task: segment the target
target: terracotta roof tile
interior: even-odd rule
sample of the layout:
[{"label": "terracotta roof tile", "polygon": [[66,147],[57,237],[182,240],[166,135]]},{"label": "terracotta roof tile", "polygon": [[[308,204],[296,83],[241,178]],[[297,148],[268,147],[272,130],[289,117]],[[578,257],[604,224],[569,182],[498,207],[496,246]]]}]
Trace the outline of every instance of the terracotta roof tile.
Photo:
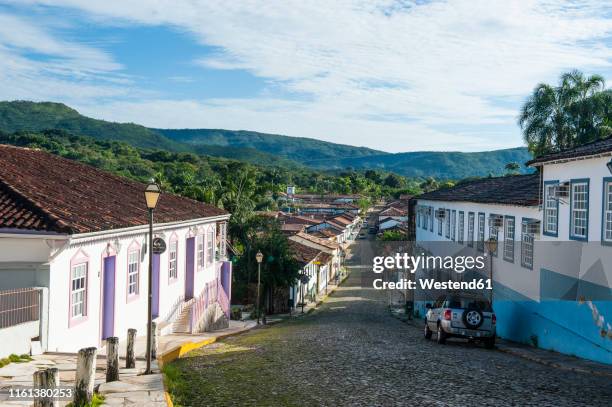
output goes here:
[{"label": "terracotta roof tile", "polygon": [[534,206],[539,204],[539,174],[530,174],[528,175],[520,175],[479,179],[473,181],[462,183],[450,188],[445,188],[423,194],[416,197],[416,199],[442,201],[456,201],[513,205],[524,206]]},{"label": "terracotta roof tile", "polygon": [[[147,224],[147,211],[144,201],[144,184],[114,175],[84,164],[63,158],[38,150],[4,145],[0,146],[0,227],[75,234],[138,226]],[[223,215],[228,212],[213,206],[168,193],[162,193],[155,214],[155,223],[164,223]]]}]

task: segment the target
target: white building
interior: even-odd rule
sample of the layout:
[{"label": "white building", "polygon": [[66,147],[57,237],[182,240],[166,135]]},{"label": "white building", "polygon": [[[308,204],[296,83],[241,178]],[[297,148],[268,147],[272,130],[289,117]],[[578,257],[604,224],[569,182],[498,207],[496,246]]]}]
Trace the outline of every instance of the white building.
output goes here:
[{"label": "white building", "polygon": [[[528,163],[540,171],[533,175],[487,178],[424,194],[416,198],[416,239],[418,246],[437,255],[454,255],[485,251],[484,241],[494,236],[499,241],[497,252],[492,255],[493,295],[499,335],[505,338],[612,364],[612,246],[612,175],[607,166],[612,154],[612,140],[608,139],[567,151],[539,158]],[[422,306],[432,298],[424,298],[425,293],[416,293],[416,307],[423,314]],[[474,274],[466,272],[463,278],[471,278]],[[490,265],[484,273],[490,275]]]},{"label": "white building", "polygon": [[[31,338],[39,337],[43,351],[73,352],[88,346],[102,346],[106,337],[126,338],[128,328],[136,328],[140,336],[146,333],[148,272],[148,221],[143,192],[146,185],[100,171],[92,167],[36,150],[0,145],[0,297],[3,319],[0,329],[1,354],[29,352]],[[218,208],[164,192],[155,211],[155,236],[164,238],[168,250],[153,257],[153,313],[162,333],[207,329],[228,316],[231,287],[231,264],[225,260],[225,233],[229,214]],[[26,299],[31,309],[26,313],[8,303]],[[207,308],[209,298],[215,305]]]},{"label": "white building", "polygon": [[332,256],[318,249],[293,240],[289,240],[289,244],[293,252],[295,258],[299,263],[301,267],[300,275],[307,277],[299,279],[294,286],[290,287],[289,292],[289,297],[292,301],[293,307],[298,308],[300,303],[304,302],[305,304],[310,301],[316,301],[316,299],[327,291],[328,284],[331,280]]}]

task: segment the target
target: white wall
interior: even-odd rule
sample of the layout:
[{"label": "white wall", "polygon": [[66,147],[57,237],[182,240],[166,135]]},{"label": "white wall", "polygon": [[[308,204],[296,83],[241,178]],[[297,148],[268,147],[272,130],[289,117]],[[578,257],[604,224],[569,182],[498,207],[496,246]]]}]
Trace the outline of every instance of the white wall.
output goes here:
[{"label": "white wall", "polygon": [[[525,207],[519,206],[486,204],[466,202],[449,202],[418,200],[418,205],[433,207],[433,216],[438,208],[456,210],[456,222],[459,223],[459,210],[464,212],[464,244],[458,244],[459,227],[457,224],[455,243],[445,237],[445,228],[439,237],[437,230],[437,221],[435,217],[433,233],[429,231],[429,227],[425,230],[417,224],[416,229],[416,239],[419,244],[432,251],[434,255],[455,255],[463,250],[467,250],[468,213],[473,211],[475,215],[474,226],[474,250],[476,250],[478,235],[478,212],[485,213],[485,240],[489,239],[489,215],[492,214],[515,217],[514,263],[503,259],[504,228],[498,228],[498,256],[493,258],[493,265],[494,269],[493,280],[502,284],[530,298],[535,299],[539,298],[539,288],[540,280],[539,273],[534,271],[539,269],[543,256],[534,255],[534,269],[529,269],[521,266],[521,224],[522,218],[540,219],[541,213],[537,207]],[[442,226],[445,227],[445,219]]]},{"label": "white wall", "polygon": [[31,339],[35,337],[39,336],[39,321],[36,320],[9,327],[8,328],[0,329],[0,343],[2,344],[2,348],[0,351],[0,357],[6,357],[11,354],[15,354],[19,355],[24,354],[29,354],[31,349]]},{"label": "white wall", "polygon": [[[571,189],[568,197],[559,200],[558,221],[558,237],[542,235],[542,241],[547,243],[546,248],[549,253],[546,257],[547,261],[542,266],[548,270],[576,278],[583,278],[587,281],[600,285],[609,286],[612,281],[612,247],[601,244],[602,225],[603,179],[612,177],[606,165],[610,161],[610,157],[601,157],[567,162],[560,164],[548,164],[543,167],[543,181],[569,181],[573,179],[589,179],[589,205],[588,228],[588,242],[581,242],[570,239],[570,203]],[[601,268],[601,272],[597,276],[586,272],[592,267]],[[568,267],[568,263],[574,265],[574,267]]]},{"label": "white wall", "polygon": [[[101,319],[102,307],[102,279],[103,259],[109,253],[116,256],[115,285],[115,310],[114,335],[123,338],[127,335],[128,328],[137,328],[139,336],[146,332],[147,293],[148,285],[148,253],[145,253],[146,231],[142,231],[119,236],[119,250],[115,247],[116,239],[114,234],[103,235],[91,241],[77,239],[51,262],[50,281],[50,318],[49,351],[75,351],[85,346],[101,346],[102,323]],[[164,318],[181,299],[185,291],[186,239],[193,235],[193,230],[186,226],[178,226],[162,230],[167,244],[174,233],[178,241],[178,278],[170,283],[168,276],[168,265],[169,247],[160,257],[160,319]],[[69,322],[70,279],[71,263],[76,258],[85,258],[88,264],[87,317],[78,323]],[[130,248],[139,248],[140,255],[139,293],[135,296],[127,297],[127,265]],[[206,282],[215,278],[219,263],[215,261],[210,265],[198,271],[195,259],[194,296],[198,296]],[[208,227],[215,228],[215,222],[202,222],[197,225],[199,232]],[[195,252],[197,256],[197,241]]]},{"label": "white wall", "polygon": [[[560,164],[552,164],[544,166],[543,181],[569,181],[573,179],[589,178],[589,186],[589,220],[588,241],[601,241],[602,213],[602,203],[603,177],[612,177],[606,166],[611,157],[599,157],[601,158],[588,159],[568,162]],[[558,238],[544,236],[542,240],[558,240],[565,241],[570,240],[569,226],[570,206],[569,197],[564,199],[568,203],[560,203],[559,208],[559,229]]]}]

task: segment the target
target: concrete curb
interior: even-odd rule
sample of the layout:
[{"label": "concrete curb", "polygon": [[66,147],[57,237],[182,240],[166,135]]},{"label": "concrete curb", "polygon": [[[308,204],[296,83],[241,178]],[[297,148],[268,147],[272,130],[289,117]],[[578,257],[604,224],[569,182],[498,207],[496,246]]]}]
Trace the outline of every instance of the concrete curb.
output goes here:
[{"label": "concrete curb", "polygon": [[585,374],[589,374],[606,377],[612,377],[612,373],[599,371],[597,370],[565,365],[557,363],[552,362],[547,360],[525,352],[521,352],[509,347],[497,345],[496,349],[504,353],[510,354],[514,356],[518,357],[543,365],[563,370],[568,371]]}]

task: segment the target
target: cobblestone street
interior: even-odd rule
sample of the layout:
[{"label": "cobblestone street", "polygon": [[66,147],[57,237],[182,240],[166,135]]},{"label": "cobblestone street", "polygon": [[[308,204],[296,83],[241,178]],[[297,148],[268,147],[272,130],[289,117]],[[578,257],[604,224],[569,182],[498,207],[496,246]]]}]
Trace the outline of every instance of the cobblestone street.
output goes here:
[{"label": "cobblestone street", "polygon": [[612,405],[612,386],[610,378],[570,372],[548,367],[494,350],[487,350],[480,346],[452,340],[442,346],[423,338],[419,324],[415,327],[395,319],[387,311],[385,294],[360,287],[360,271],[356,267],[346,282],[314,314],[250,332],[194,352],[169,367],[170,378],[183,377],[175,396],[176,404],[197,406],[220,405],[310,406],[328,405],[391,406],[395,405],[418,406],[529,406],[599,406]]}]

